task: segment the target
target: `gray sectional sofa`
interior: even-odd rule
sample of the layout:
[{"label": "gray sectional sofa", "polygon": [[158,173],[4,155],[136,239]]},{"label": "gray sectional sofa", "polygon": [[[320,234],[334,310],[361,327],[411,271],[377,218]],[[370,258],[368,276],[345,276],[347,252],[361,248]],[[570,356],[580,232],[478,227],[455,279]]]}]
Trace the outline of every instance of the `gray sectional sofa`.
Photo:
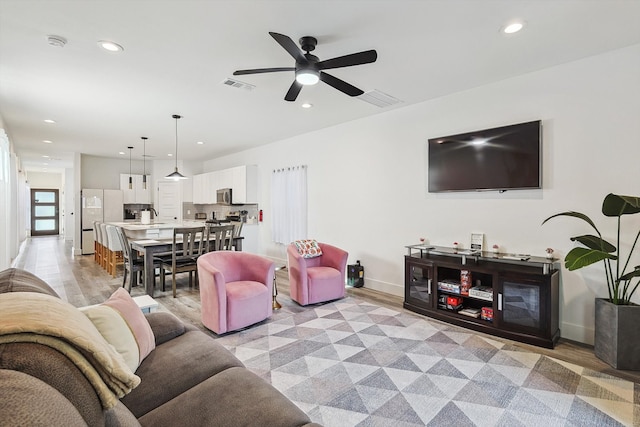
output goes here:
[{"label": "gray sectional sofa", "polygon": [[[78,366],[65,355],[50,346],[34,342],[3,342],[0,346],[0,426],[28,425],[151,426],[315,426],[306,414],[272,386],[245,368],[239,360],[211,337],[191,326],[186,325],[170,313],[156,312],[145,315],[155,336],[156,348],[141,362],[135,373],[141,382],[113,406],[106,409],[91,382]],[[51,287],[34,275],[23,270],[9,269],[0,272],[0,299],[5,293],[26,292],[42,293],[58,297]],[[0,313],[0,322],[11,322]]]}]

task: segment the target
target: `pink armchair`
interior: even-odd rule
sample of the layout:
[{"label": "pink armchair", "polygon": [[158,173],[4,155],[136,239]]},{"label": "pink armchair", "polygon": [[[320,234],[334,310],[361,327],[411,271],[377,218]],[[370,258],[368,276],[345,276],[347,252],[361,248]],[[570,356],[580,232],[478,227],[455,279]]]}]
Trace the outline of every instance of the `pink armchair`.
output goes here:
[{"label": "pink armchair", "polygon": [[319,243],[323,255],[312,258],[303,258],[298,252],[293,242],[287,248],[290,289],[291,298],[302,306],[341,298],[345,296],[345,278],[348,253],[340,248],[323,243]]},{"label": "pink armchair", "polygon": [[200,256],[197,262],[201,303],[201,317],[203,325],[218,334],[240,329],[256,323],[268,318],[272,315],[272,291],[274,276],[274,263],[267,259],[250,253],[234,251],[213,251]]}]

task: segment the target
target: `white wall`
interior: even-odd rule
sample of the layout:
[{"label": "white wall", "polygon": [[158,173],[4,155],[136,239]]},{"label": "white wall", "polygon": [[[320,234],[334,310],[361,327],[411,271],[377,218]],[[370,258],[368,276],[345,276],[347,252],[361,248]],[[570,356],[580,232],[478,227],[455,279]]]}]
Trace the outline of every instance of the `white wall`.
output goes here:
[{"label": "white wall", "polygon": [[[308,164],[309,214],[309,237],[333,243],[350,251],[349,264],[359,259],[365,267],[365,286],[399,295],[403,293],[403,260],[405,245],[416,243],[422,235],[432,244],[449,245],[454,241],[468,242],[471,231],[484,232],[487,246],[497,243],[507,251],[543,255],[545,247],[553,247],[561,257],[573,247],[568,237],[591,232],[577,220],[559,219],[542,227],[541,222],[551,214],[566,210],[579,210],[592,217],[606,238],[615,239],[615,221],[604,221],[600,213],[601,201],[608,192],[640,196],[640,169],[637,165],[640,151],[640,44],[463,92],[282,141],[226,157],[205,162],[204,171],[210,171],[242,164],[258,164],[261,207],[265,213],[265,222],[260,225],[260,252],[267,256],[284,260],[284,248],[271,243],[269,224],[270,173],[275,167]],[[426,191],[425,167],[427,138],[537,119],[543,120],[544,166],[543,190],[478,193],[430,194]],[[576,272],[561,271],[561,328],[563,337],[589,343],[593,342],[594,296],[607,296],[600,265]],[[640,228],[640,218],[625,219],[627,237]]]}]

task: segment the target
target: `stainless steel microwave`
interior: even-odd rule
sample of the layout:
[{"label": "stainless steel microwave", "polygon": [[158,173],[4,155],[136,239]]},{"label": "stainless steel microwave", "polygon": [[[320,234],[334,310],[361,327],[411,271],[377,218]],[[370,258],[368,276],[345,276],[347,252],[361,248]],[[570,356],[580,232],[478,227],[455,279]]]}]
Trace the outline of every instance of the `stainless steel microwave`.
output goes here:
[{"label": "stainless steel microwave", "polygon": [[222,189],[218,189],[217,192],[216,202],[217,204],[226,205],[231,205],[232,203],[232,189],[230,188],[226,188]]}]

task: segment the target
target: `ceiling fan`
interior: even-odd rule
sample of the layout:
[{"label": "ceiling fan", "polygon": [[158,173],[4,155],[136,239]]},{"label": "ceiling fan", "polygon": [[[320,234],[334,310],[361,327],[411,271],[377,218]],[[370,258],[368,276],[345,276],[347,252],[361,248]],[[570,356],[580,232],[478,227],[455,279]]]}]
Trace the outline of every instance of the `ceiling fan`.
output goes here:
[{"label": "ceiling fan", "polygon": [[237,70],[232,75],[241,75],[288,71],[295,71],[295,79],[284,99],[288,101],[295,101],[303,86],[316,84],[319,80],[350,96],[357,96],[365,93],[356,87],[323,71],[325,70],[353,66],[375,62],[377,58],[377,51],[369,50],[321,61],[317,56],[311,54],[317,44],[317,39],[311,36],[303,36],[299,40],[302,50],[298,47],[292,39],[285,35],[273,32],[268,32],[295,60],[295,67],[287,67]]}]

